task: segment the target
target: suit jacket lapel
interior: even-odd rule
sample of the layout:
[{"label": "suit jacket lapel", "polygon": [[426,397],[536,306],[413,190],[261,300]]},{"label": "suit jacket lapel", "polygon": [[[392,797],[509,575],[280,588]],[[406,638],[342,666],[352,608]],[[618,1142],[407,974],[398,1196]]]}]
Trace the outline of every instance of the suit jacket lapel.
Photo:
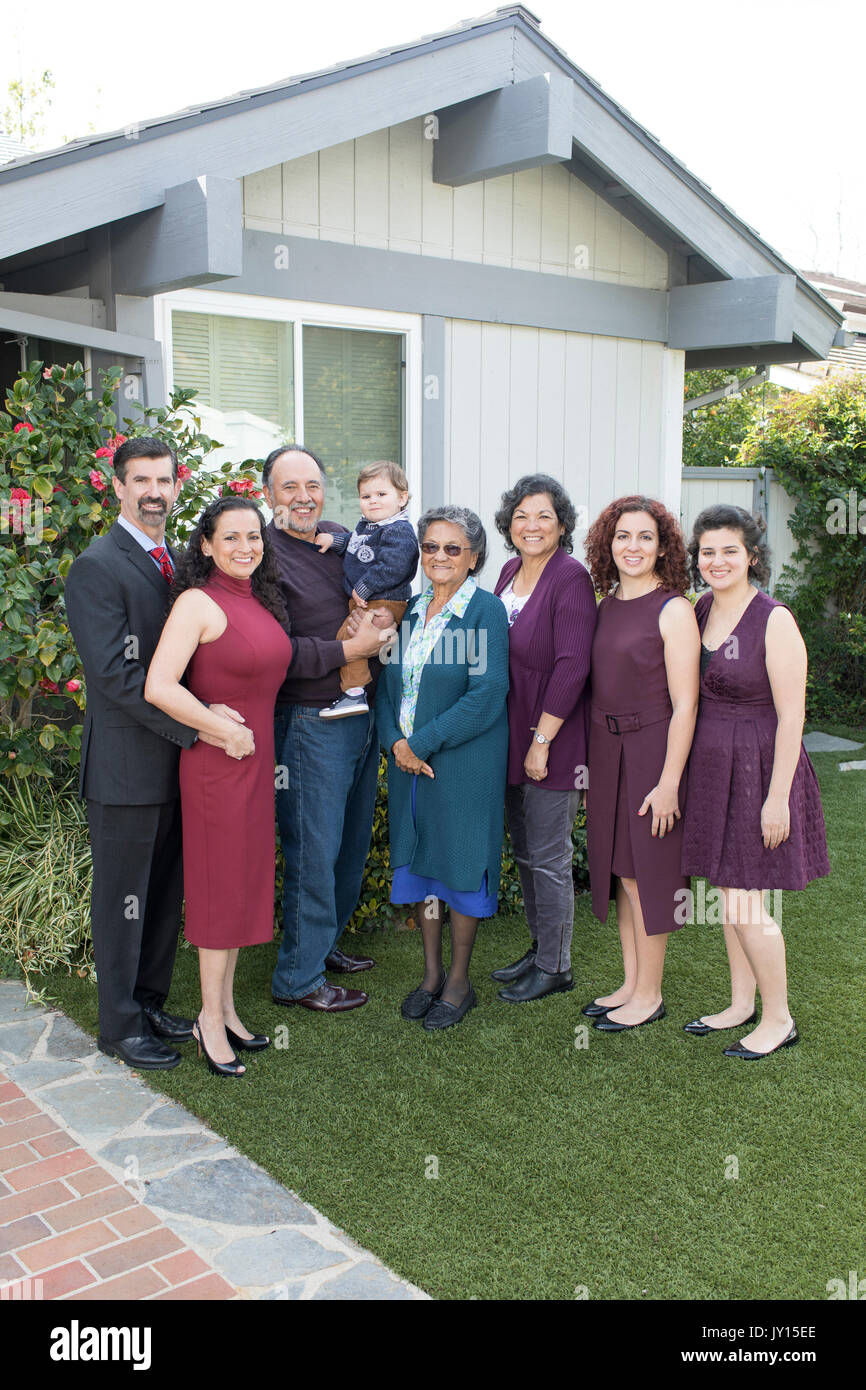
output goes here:
[{"label": "suit jacket lapel", "polygon": [[134,564],[149,581],[165,602],[168,587],[159,568],[152,559],[131,535],[115,523],[108,534],[130,562]]}]

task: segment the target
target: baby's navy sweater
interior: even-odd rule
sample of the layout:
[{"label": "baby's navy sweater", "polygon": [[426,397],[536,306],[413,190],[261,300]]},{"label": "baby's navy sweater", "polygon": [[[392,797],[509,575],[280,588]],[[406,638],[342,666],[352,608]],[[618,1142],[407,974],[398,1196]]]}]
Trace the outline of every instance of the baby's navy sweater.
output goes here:
[{"label": "baby's navy sweater", "polygon": [[382,523],[373,523],[362,517],[351,534],[335,535],[332,551],[343,556],[344,589],[350,596],[353,589],[362,599],[379,598],[405,602],[411,596],[411,583],[417,569],[419,549],[415,532],[404,511]]}]

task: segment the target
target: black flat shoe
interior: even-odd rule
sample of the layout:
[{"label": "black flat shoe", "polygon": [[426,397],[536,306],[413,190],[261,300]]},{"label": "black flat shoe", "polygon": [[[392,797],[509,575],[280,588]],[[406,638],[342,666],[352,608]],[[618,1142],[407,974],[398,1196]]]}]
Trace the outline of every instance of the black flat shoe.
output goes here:
[{"label": "black flat shoe", "polygon": [[622,1006],[620,1005],[600,1005],[597,1001],[593,1000],[581,1009],[582,1014],[588,1017],[594,1018],[602,1016],[610,1010]]},{"label": "black flat shoe", "polygon": [[571,970],[555,973],[548,972],[532,963],[509,988],[498,991],[498,997],[505,1002],[520,1003],[539,999],[553,993],[570,991],[575,987]]},{"label": "black flat shoe", "polygon": [[246,1070],[234,1054],[232,1063],[220,1063],[213,1060],[208,1053],[204,1042],[200,1022],[197,1018],[193,1028],[193,1036],[197,1045],[198,1057],[204,1055],[207,1065],[211,1073],[218,1076],[231,1077],[239,1077],[246,1074]]},{"label": "black flat shoe", "polygon": [[457,1006],[440,999],[433,1004],[423,1021],[423,1027],[428,1031],[441,1030],[459,1023],[470,1009],[476,1005],[477,1001],[474,990],[470,983],[468,990],[461,1004]]},{"label": "black flat shoe", "polygon": [[533,941],[529,950],[518,960],[507,966],[491,972],[491,979],[501,983],[509,983],[520,977],[529,967],[535,964],[537,943]]},{"label": "black flat shoe", "polygon": [[701,1017],[683,1025],[683,1030],[694,1036],[705,1036],[710,1033],[716,1033],[722,1031],[729,1031],[756,1022],[757,1018],[756,1010],[753,1010],[750,1016],[740,1023],[723,1028],[715,1028],[707,1025]]},{"label": "black flat shoe", "polygon": [[445,985],[447,977],[443,970],[441,982],[437,990],[431,993],[420,987],[411,992],[403,1001],[401,1008],[401,1016],[408,1021],[416,1021],[424,1019],[437,999],[438,1000]]},{"label": "black flat shoe", "polygon": [[270,1038],[265,1035],[254,1035],[250,1038],[242,1038],[226,1025],[226,1034],[229,1043],[234,1049],[251,1052],[263,1050],[270,1045]]},{"label": "black flat shoe", "polygon": [[665,1017],[666,1010],[663,1001],[657,1010],[648,1017],[635,1024],[628,1024],[614,1021],[610,1019],[606,1015],[596,1018],[593,1026],[595,1030],[612,1032],[629,1030],[641,1027]]},{"label": "black flat shoe", "polygon": [[741,1058],[745,1060],[757,1060],[770,1055],[783,1048],[791,1047],[799,1042],[799,1035],[794,1021],[790,1032],[778,1045],[767,1052],[757,1052],[745,1047],[740,1041],[723,1050],[725,1056]]}]

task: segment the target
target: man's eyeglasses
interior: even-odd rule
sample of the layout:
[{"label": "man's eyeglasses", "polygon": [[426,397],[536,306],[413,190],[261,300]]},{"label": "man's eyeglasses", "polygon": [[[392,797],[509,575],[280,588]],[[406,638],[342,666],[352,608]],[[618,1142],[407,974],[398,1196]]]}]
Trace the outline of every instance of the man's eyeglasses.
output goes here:
[{"label": "man's eyeglasses", "polygon": [[420,548],[423,553],[431,556],[437,554],[439,550],[443,550],[447,556],[454,558],[471,547],[465,546],[460,546],[455,543],[448,543],[441,546],[429,541],[421,542]]}]

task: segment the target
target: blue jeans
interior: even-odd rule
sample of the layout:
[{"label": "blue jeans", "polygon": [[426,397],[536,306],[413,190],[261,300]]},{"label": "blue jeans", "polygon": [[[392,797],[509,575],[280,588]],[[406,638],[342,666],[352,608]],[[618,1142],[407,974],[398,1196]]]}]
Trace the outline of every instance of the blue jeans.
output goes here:
[{"label": "blue jeans", "polygon": [[276,808],[284,861],[283,900],[283,936],[272,981],[273,995],[295,999],[311,993],[325,982],[324,963],[357,905],[370,841],[377,783],[378,749],[372,713],[332,721],[319,719],[319,707],[292,706],[277,710],[275,721],[275,750],[277,766]]}]

